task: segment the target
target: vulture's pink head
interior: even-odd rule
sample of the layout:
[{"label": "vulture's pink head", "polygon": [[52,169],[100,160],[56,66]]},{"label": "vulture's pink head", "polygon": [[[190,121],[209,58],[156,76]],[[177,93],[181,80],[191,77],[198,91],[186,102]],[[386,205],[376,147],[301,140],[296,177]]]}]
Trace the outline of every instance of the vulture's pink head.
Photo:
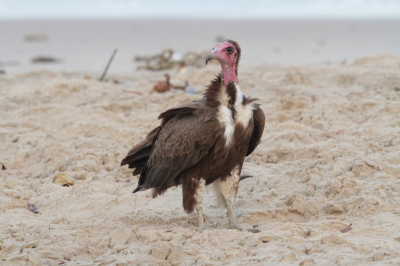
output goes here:
[{"label": "vulture's pink head", "polygon": [[223,42],[215,45],[213,49],[210,53],[206,58],[206,65],[209,61],[214,60],[218,61],[221,65],[225,86],[230,82],[237,82],[237,75],[238,65],[240,58],[241,51],[240,47],[237,42],[231,40],[227,40]]}]

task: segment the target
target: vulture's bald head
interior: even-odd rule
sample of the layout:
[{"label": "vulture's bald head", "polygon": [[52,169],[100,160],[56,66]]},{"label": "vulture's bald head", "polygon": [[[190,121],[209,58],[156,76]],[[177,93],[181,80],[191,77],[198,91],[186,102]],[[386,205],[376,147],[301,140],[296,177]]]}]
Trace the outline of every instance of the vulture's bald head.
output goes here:
[{"label": "vulture's bald head", "polygon": [[230,40],[226,40],[225,42],[219,43],[215,45],[210,53],[206,58],[206,65],[209,61],[214,60],[218,61],[221,65],[222,71],[223,76],[225,85],[232,81],[237,83],[237,78],[238,64],[240,59],[241,53],[241,49],[239,45],[236,41]]},{"label": "vulture's bald head", "polygon": [[206,65],[209,61],[214,60],[218,60],[222,65],[223,63],[231,65],[231,64],[236,65],[237,65],[240,58],[241,49],[237,42],[236,42],[232,40],[226,40],[225,42],[219,43],[215,45],[210,53],[206,58]]}]

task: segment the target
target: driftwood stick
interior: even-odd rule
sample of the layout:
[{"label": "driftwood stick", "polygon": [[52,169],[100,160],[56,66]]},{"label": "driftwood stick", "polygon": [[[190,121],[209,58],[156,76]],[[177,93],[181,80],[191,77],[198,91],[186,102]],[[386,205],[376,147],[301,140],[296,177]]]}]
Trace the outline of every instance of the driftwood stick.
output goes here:
[{"label": "driftwood stick", "polygon": [[127,93],[131,93],[139,95],[143,95],[141,92],[128,90],[124,89],[123,88],[123,92]]},{"label": "driftwood stick", "polygon": [[115,55],[116,55],[117,51],[117,49],[114,49],[113,53],[109,60],[103,73],[100,79],[99,80],[99,81],[103,81],[111,64]]}]

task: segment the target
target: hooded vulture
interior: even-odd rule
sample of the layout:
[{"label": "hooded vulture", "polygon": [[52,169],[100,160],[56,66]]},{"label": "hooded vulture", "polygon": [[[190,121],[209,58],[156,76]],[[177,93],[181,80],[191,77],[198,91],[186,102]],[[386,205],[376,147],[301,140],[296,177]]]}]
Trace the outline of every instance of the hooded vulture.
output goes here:
[{"label": "hooded vulture", "polygon": [[127,165],[133,169],[133,175],[141,174],[134,193],[152,188],[154,197],[161,194],[171,187],[181,185],[182,189],[184,210],[189,213],[196,210],[198,219],[199,232],[204,230],[203,203],[203,196],[206,185],[213,184],[218,197],[226,205],[229,219],[229,228],[240,229],[235,220],[233,209],[233,201],[237,194],[242,166],[245,158],[253,152],[259,143],[264,130],[265,116],[256,98],[244,97],[238,82],[238,67],[241,54],[241,49],[237,42],[231,40],[227,40],[215,45],[210,54],[206,58],[206,63],[212,60],[218,61],[221,66],[221,71],[206,89],[201,99],[172,108],[160,114],[161,125],[152,130],[144,139],[129,151],[127,156],[122,160],[121,165]]}]

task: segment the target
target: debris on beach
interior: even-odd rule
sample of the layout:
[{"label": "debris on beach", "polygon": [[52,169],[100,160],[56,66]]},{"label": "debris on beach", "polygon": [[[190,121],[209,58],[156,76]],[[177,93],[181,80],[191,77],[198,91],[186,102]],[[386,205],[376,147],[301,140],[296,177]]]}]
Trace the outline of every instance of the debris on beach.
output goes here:
[{"label": "debris on beach", "polygon": [[83,102],[85,103],[81,103],[74,106],[77,107],[86,106],[87,104],[87,102]]},{"label": "debris on beach", "polygon": [[145,64],[144,66],[140,66],[136,69],[141,70],[148,70],[155,71],[166,70],[175,68],[179,70],[187,71],[188,68],[193,67],[197,68],[205,66],[204,59],[208,52],[203,52],[199,53],[193,52],[188,52],[184,54],[180,53],[176,53],[171,49],[164,49],[161,53],[152,55],[148,57],[144,56],[136,56],[133,61],[140,62],[144,62]]},{"label": "debris on beach", "polygon": [[0,74],[5,74],[7,72],[5,70],[1,69],[0,70]]},{"label": "debris on beach", "polygon": [[265,236],[260,236],[259,238],[263,243],[267,243],[272,241],[274,240],[274,236],[270,235],[263,235]]},{"label": "debris on beach", "polygon": [[[185,83],[183,86],[175,85],[171,84],[170,79],[171,78],[169,74],[168,73],[164,74],[164,75],[166,79],[165,81],[159,81],[155,86],[154,84],[153,90],[149,93],[152,94],[153,92],[164,93],[172,89],[186,91],[189,85],[188,81],[186,80],[185,79]],[[137,92],[133,92],[131,93],[135,93]]]},{"label": "debris on beach", "polygon": [[352,231],[352,226],[351,228],[352,224],[351,224],[347,226],[339,232],[344,233],[346,233],[350,231],[351,229]]},{"label": "debris on beach", "polygon": [[69,178],[66,174],[62,173],[59,173],[54,176],[53,181],[55,184],[59,184],[66,187],[72,186],[74,185],[74,181]]},{"label": "debris on beach", "polygon": [[38,208],[35,204],[31,203],[28,203],[27,205],[27,209],[34,213],[39,213]]},{"label": "debris on beach", "polygon": [[184,91],[188,88],[189,84],[187,80],[185,80],[185,84],[182,86],[175,86],[171,84],[171,87],[176,90],[180,90]]},{"label": "debris on beach", "polygon": [[148,57],[137,57],[136,56],[135,61],[144,61],[146,65],[144,66],[140,66],[136,69],[140,70],[143,69],[155,71],[159,70],[163,70],[170,69],[173,67],[172,58],[173,50],[169,49],[167,49],[158,54],[156,54],[152,56]]},{"label": "debris on beach", "polygon": [[7,169],[4,164],[1,163],[1,170],[7,170]]},{"label": "debris on beach", "polygon": [[63,61],[60,59],[55,58],[51,56],[38,56],[31,59],[32,64],[33,63],[59,63]]},{"label": "debris on beach", "polygon": [[123,92],[126,93],[130,93],[139,95],[143,95],[141,92],[129,90],[123,89]]},{"label": "debris on beach", "polygon": [[27,42],[44,42],[48,41],[48,36],[44,34],[29,34],[24,36],[24,41]]},{"label": "debris on beach", "polygon": [[196,94],[199,92],[196,92],[196,89],[188,84],[185,89],[186,93],[191,94]]},{"label": "debris on beach", "polygon": [[253,225],[252,228],[247,229],[248,232],[255,233],[259,233],[261,232],[261,228],[260,230],[259,225]]},{"label": "debris on beach", "polygon": [[116,50],[115,48],[108,62],[102,75],[99,80],[99,81],[103,81],[111,64],[117,52],[117,48]]},{"label": "debris on beach", "polygon": [[205,57],[208,55],[209,51],[204,51],[199,53],[195,52],[188,52],[184,54],[182,62],[180,62],[181,66],[193,66],[198,68],[199,67],[204,67],[205,65]]},{"label": "debris on beach", "polygon": [[171,89],[170,80],[170,75],[168,74],[164,74],[164,75],[166,79],[165,81],[159,82],[154,86],[152,91],[149,93],[151,94],[156,91],[156,92],[161,93],[163,93],[170,90]]}]

